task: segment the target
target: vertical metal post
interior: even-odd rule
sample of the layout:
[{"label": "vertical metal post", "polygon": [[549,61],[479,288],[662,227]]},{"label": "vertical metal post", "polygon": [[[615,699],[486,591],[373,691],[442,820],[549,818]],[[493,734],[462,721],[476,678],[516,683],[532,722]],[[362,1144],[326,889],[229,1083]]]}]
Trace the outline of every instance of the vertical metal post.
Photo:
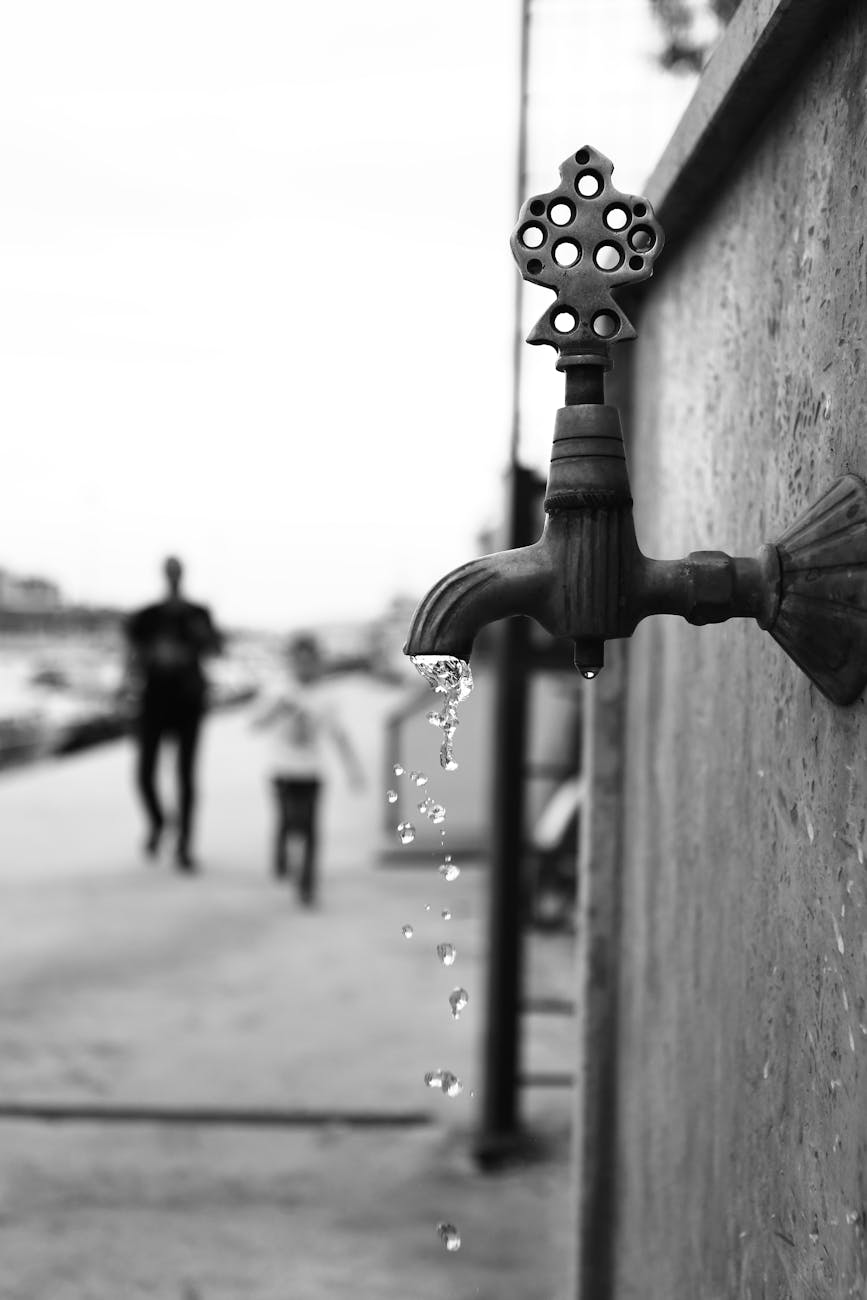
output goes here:
[{"label": "vertical metal post", "polygon": [[[525,197],[527,185],[528,112],[529,90],[530,10],[531,0],[521,0],[518,129],[516,168],[516,191],[515,212],[519,211]],[[521,394],[522,365],[524,342],[522,323],[524,281],[520,272],[516,272],[515,281],[514,322],[512,368],[512,424],[510,444],[510,464],[515,465],[518,461],[520,438]]]},{"label": "vertical metal post", "polygon": [[[529,642],[529,621],[525,618],[505,619],[497,628],[494,750],[485,1031],[482,1089],[482,1122],[475,1144],[476,1159],[483,1168],[493,1168],[514,1153],[519,1137],[518,1082],[520,1050],[520,1003],[522,983],[522,928],[524,828],[524,761],[526,749]],[[527,545],[532,527],[534,475],[514,465],[508,474],[509,547]]]},{"label": "vertical metal post", "polygon": [[[482,1090],[482,1120],[475,1144],[475,1155],[481,1167],[492,1168],[513,1151],[518,1137],[518,1078],[520,1039],[522,858],[524,845],[524,758],[526,749],[529,630],[526,618],[509,618],[497,626],[495,660],[496,681],[489,906],[486,1011]],[[512,377],[512,416],[505,510],[505,548],[520,547],[532,541],[533,474],[518,465],[521,413],[523,277],[517,273],[515,283]],[[518,125],[516,167],[516,211],[520,208],[526,189],[528,99],[531,0],[520,0]]]}]

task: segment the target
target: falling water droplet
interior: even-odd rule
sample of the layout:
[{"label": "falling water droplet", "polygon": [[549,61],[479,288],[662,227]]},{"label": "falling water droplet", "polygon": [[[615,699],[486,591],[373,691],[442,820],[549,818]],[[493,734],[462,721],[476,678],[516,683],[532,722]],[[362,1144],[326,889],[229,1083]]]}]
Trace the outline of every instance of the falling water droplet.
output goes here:
[{"label": "falling water droplet", "polygon": [[428,814],[434,806],[434,801],[431,797],[427,797],[417,804],[418,811],[423,814]]},{"label": "falling water droplet", "polygon": [[396,802],[398,798],[398,792],[392,789],[389,789],[386,796],[388,803],[392,804]]},{"label": "falling water droplet", "polygon": [[452,1252],[458,1251],[461,1246],[461,1237],[455,1225],[448,1223],[442,1222],[437,1225],[437,1231],[440,1239],[447,1251]]},{"label": "falling water droplet", "polygon": [[446,882],[451,883],[459,877],[460,873],[460,868],[455,864],[449,861],[446,861],[438,867],[438,872],[442,875]]},{"label": "falling water droplet", "polygon": [[446,810],[443,805],[438,804],[434,804],[432,808],[429,810],[428,815],[433,824],[437,825],[442,823],[446,817]]},{"label": "falling water droplet", "polygon": [[421,772],[414,773],[414,780],[417,787],[422,787],[427,784],[429,779],[425,773]]},{"label": "falling water droplet", "polygon": [[439,1069],[435,1071],[427,1072],[424,1076],[424,1083],[429,1088],[441,1088],[443,1084],[443,1071]]},{"label": "falling water droplet", "polygon": [[395,763],[392,769],[395,776],[399,776],[403,775],[405,770],[403,766],[399,763]]},{"label": "falling water droplet", "polygon": [[446,909],[441,910],[441,916],[443,920],[450,920],[452,916],[451,910]]},{"label": "falling water droplet", "polygon": [[597,671],[590,669],[582,669],[581,674],[584,679],[589,681],[594,679],[597,675]]},{"label": "falling water droplet", "polygon": [[847,1212],[845,1217],[846,1223],[850,1226],[854,1225],[860,1217],[860,1211],[852,1210]]},{"label": "falling water droplet", "polygon": [[437,955],[441,963],[445,966],[449,966],[453,965],[456,958],[456,951],[453,944],[444,942],[437,945],[436,949]]},{"label": "falling water droplet", "polygon": [[431,911],[431,906],[430,904],[426,904],[424,909],[427,913]]},{"label": "falling water droplet", "polygon": [[415,838],[415,829],[411,822],[400,822],[397,827],[397,832],[402,844],[406,845],[412,842]]},{"label": "falling water droplet", "polygon": [[469,1000],[467,991],[461,987],[456,987],[449,996],[449,1001],[453,1017],[457,1019],[460,1015],[467,1005]]},{"label": "falling water droplet", "polygon": [[410,939],[413,937],[414,932],[413,925],[407,924],[402,927],[402,933],[405,939]]},{"label": "falling water droplet", "polygon": [[461,1081],[458,1076],[448,1070],[441,1071],[441,1087],[444,1094],[451,1098],[457,1097],[463,1091],[463,1086]]},{"label": "falling water droplet", "polygon": [[441,765],[446,771],[451,772],[456,771],[459,765],[450,752],[449,752]]}]

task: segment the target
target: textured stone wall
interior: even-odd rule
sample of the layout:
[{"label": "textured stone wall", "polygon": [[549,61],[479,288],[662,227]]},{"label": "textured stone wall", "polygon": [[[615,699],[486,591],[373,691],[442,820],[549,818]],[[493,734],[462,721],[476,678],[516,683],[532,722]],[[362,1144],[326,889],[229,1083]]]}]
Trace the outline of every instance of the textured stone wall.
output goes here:
[{"label": "textured stone wall", "polygon": [[[629,648],[618,1075],[616,1275],[618,1300],[867,1297],[867,835],[867,713],[864,702],[843,710],[827,702],[767,635],[745,620],[697,630],[674,618],[653,618],[640,627]],[[708,209],[697,212],[691,236],[666,249],[646,300],[633,357],[635,389],[630,463],[639,539],[645,553],[665,559],[708,547],[746,555],[777,535],[842,472],[867,475],[867,7],[860,3],[826,39]]]}]

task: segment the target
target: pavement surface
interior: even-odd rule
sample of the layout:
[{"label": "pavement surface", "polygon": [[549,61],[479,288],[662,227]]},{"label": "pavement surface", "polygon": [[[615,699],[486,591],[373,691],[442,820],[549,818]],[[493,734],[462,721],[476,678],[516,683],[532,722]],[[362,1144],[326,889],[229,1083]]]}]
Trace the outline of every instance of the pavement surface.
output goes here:
[{"label": "pavement surface", "polygon": [[[355,678],[343,687],[346,719],[372,775],[365,791],[349,792],[335,772],[325,802],[320,896],[315,909],[301,907],[292,888],[271,880],[268,868],[270,821],[262,746],[246,710],[209,721],[201,762],[200,872],[191,878],[139,856],[142,828],[131,790],[132,751],[125,743],[0,777],[0,1300],[119,1300],[144,1296],[179,1300],[462,1299],[566,1300],[570,1259],[569,1088],[525,1088],[521,1111],[534,1141],[522,1163],[494,1175],[481,1173],[472,1160],[472,1136],[478,1120],[486,871],[468,862],[452,885],[439,877],[440,828],[419,825],[430,846],[429,861],[380,865],[384,717],[395,691]],[[574,1034],[570,1017],[525,1016],[524,1069],[536,1074],[569,1072]],[[548,935],[530,942],[527,993],[567,1000],[571,995],[572,940]],[[429,764],[431,793],[447,806],[450,776],[436,770],[435,736],[429,755],[398,755],[408,766]],[[424,1086],[424,1072],[445,1067],[460,1076],[464,1090],[453,1099]],[[441,1221],[457,1225],[462,1248],[447,1253],[436,1232]],[[455,1022],[447,994],[458,984],[468,990],[469,1006]],[[445,940],[458,949],[454,965],[443,968],[434,949]]]}]

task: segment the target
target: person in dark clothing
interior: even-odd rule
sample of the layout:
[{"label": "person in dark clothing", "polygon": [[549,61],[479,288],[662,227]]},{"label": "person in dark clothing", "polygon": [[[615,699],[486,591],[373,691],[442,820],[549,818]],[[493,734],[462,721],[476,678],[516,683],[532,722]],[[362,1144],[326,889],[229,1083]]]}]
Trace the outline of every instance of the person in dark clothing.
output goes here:
[{"label": "person in dark clothing", "polygon": [[168,586],[167,599],[137,611],[128,620],[126,630],[131,660],[130,666],[139,694],[137,784],[148,819],[149,828],[144,850],[151,858],[157,854],[166,822],[155,783],[157,761],[162,740],[169,735],[177,742],[178,812],[177,867],[187,872],[196,869],[191,849],[192,822],[195,800],[195,760],[200,729],[207,702],[207,685],[202,666],[202,658],[221,652],[223,640],[215,628],[208,608],[188,602],[181,594],[182,564],[174,556],[165,560],[164,571]]}]

